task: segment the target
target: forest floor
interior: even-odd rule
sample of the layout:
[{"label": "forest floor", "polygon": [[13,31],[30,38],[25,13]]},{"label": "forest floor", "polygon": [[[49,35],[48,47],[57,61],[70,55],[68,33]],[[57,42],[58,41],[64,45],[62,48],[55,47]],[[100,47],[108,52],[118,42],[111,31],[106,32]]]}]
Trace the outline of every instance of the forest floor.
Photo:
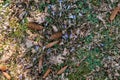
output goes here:
[{"label": "forest floor", "polygon": [[0,0],[0,80],[120,80],[120,4],[119,0],[39,0]]}]

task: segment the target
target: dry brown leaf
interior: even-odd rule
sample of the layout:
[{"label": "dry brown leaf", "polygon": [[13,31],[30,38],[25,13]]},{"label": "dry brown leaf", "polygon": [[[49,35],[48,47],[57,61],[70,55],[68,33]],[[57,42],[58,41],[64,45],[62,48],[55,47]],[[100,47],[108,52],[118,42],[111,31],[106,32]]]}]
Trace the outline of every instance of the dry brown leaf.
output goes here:
[{"label": "dry brown leaf", "polygon": [[51,40],[60,39],[58,38],[62,37],[62,32],[58,32],[54,33],[53,36],[52,34],[50,38]]},{"label": "dry brown leaf", "polygon": [[49,68],[43,76],[43,78],[46,78],[52,70]]},{"label": "dry brown leaf", "polygon": [[64,66],[64,67],[60,69],[57,73],[58,75],[63,73],[67,68],[69,66]]},{"label": "dry brown leaf", "polygon": [[120,7],[116,7],[112,12],[110,18],[111,21],[114,20],[114,19],[120,10]]},{"label": "dry brown leaf", "polygon": [[6,71],[7,70],[7,66],[3,65],[0,65],[0,70],[2,71]]},{"label": "dry brown leaf", "polygon": [[8,73],[4,72],[3,71],[3,75],[9,80],[11,80],[11,77]]},{"label": "dry brown leaf", "polygon": [[42,30],[43,28],[44,27],[34,22],[29,22],[28,25],[29,28],[33,30]]},{"label": "dry brown leaf", "polygon": [[50,48],[59,43],[59,41],[54,41],[50,43],[45,46],[45,48]]},{"label": "dry brown leaf", "polygon": [[43,64],[43,56],[40,57],[42,58],[40,58],[38,67],[39,69],[39,73],[41,73],[41,71]]}]

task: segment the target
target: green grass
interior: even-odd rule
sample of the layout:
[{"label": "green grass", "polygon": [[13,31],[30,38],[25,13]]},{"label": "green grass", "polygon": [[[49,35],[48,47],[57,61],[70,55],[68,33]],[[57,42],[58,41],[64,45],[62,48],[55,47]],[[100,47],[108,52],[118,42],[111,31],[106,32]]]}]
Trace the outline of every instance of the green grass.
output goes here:
[{"label": "green grass", "polygon": [[90,73],[91,70],[90,70],[88,65],[84,62],[79,66],[80,67],[73,69],[76,71],[74,72],[69,75],[68,76],[69,80],[86,80],[84,76],[85,75],[89,73]]}]

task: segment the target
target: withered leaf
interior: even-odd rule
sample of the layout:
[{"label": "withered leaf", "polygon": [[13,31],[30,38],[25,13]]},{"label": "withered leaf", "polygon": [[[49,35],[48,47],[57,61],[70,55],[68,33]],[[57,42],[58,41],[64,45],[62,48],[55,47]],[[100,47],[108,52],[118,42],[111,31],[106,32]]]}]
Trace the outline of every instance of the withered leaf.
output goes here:
[{"label": "withered leaf", "polygon": [[42,58],[40,58],[38,67],[39,69],[39,73],[41,73],[41,71],[43,64],[43,56],[40,57]]},{"label": "withered leaf", "polygon": [[50,48],[59,43],[59,41],[54,41],[50,43],[45,46],[45,48]]},{"label": "withered leaf", "polygon": [[3,65],[0,65],[0,70],[2,71],[6,71],[7,70],[7,66]]},{"label": "withered leaf", "polygon": [[69,66],[64,66],[64,67],[60,69],[57,73],[58,75],[63,73],[67,68]]},{"label": "withered leaf", "polygon": [[114,20],[114,19],[120,10],[120,7],[116,7],[112,12],[110,18],[111,21]]},{"label": "withered leaf", "polygon": [[29,22],[27,26],[29,26],[27,27],[33,30],[42,30],[43,28],[44,27],[34,22]]},{"label": "withered leaf", "polygon": [[58,38],[62,37],[62,32],[57,32],[53,34],[52,34],[50,38],[51,40],[60,39]]},{"label": "withered leaf", "polygon": [[45,73],[43,76],[43,78],[46,78],[52,70],[49,68]]},{"label": "withered leaf", "polygon": [[8,73],[4,72],[3,71],[3,75],[9,80],[11,80],[11,77]]}]

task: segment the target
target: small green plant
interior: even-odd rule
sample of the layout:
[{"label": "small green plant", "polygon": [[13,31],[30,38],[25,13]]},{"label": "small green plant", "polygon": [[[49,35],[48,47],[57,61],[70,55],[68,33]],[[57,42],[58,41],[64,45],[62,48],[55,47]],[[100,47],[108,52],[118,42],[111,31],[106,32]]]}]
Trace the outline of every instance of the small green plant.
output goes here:
[{"label": "small green plant", "polygon": [[44,11],[46,6],[48,6],[48,4],[46,3],[40,3],[39,8],[39,9],[41,12]]}]

